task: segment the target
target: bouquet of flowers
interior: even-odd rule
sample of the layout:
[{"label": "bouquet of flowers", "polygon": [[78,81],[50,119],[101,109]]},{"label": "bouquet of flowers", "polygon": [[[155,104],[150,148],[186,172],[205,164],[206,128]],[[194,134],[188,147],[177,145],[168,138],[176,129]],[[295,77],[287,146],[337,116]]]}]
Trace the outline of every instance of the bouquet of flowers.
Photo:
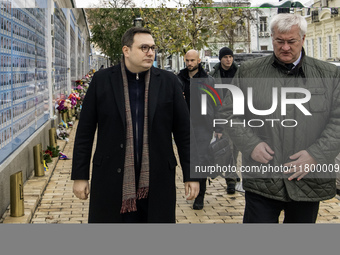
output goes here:
[{"label": "bouquet of flowers", "polygon": [[72,110],[73,108],[79,106],[79,103],[78,102],[82,99],[79,97],[79,93],[77,93],[73,91],[72,92],[69,96],[68,99],[69,101],[70,99],[71,105]]},{"label": "bouquet of flowers", "polygon": [[45,150],[43,156],[44,161],[47,163],[51,163],[52,161],[52,151],[48,150]]},{"label": "bouquet of flowers", "polygon": [[57,134],[57,138],[61,140],[65,140],[68,141],[69,134],[65,128],[61,125],[58,126],[60,127],[56,130]]},{"label": "bouquet of flowers", "polygon": [[77,82],[76,80],[76,85],[75,90],[79,95],[80,97],[84,96],[87,90],[89,85],[87,84],[89,83],[87,83],[82,80],[78,80]]},{"label": "bouquet of flowers", "polygon": [[79,80],[77,84],[78,84],[76,88],[74,89],[76,96],[77,94],[77,99],[78,99],[76,108],[79,109],[81,109],[81,106],[83,101],[86,94],[87,88],[88,88],[88,84],[84,83],[83,82]]},{"label": "bouquet of flowers", "polygon": [[59,112],[59,113],[63,114],[61,113],[65,113],[69,110],[67,109],[71,109],[71,101],[68,99],[64,100],[66,99],[61,99],[57,101],[56,108]]},{"label": "bouquet of flowers", "polygon": [[46,149],[45,154],[47,154],[46,152],[48,151],[48,155],[49,154],[53,157],[58,157],[60,151],[59,146],[55,147],[49,146],[47,146],[47,151]]}]

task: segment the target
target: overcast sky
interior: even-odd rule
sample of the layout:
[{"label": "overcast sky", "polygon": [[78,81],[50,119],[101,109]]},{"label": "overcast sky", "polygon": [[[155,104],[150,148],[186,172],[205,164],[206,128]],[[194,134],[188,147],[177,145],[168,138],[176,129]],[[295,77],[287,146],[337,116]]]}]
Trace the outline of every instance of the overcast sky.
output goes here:
[{"label": "overcast sky", "polygon": [[[78,8],[85,8],[90,7],[90,5],[96,4],[100,3],[100,0],[75,0],[77,9]],[[253,4],[250,6],[258,6],[262,4],[263,3],[279,4],[279,0],[248,0]],[[145,0],[134,0],[136,7],[145,7]],[[148,6],[149,7],[153,7],[159,5],[159,1],[155,0],[149,0],[148,2],[147,0]],[[306,2],[308,7],[314,1],[312,0],[300,0],[299,2],[303,3],[301,4],[306,4]],[[175,7],[176,3],[173,1],[164,1],[166,2],[168,7]],[[218,2],[223,2],[223,0],[219,0]],[[182,0],[182,2],[187,2],[184,0]]]}]

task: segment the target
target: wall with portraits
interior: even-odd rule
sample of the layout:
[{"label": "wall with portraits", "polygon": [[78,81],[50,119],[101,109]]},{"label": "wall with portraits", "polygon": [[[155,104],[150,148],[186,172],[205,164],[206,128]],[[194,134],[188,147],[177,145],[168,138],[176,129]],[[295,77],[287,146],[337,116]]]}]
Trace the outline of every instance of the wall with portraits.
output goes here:
[{"label": "wall with portraits", "polygon": [[61,121],[55,109],[55,102],[59,99],[69,95],[72,88],[72,82],[81,78],[89,71],[89,56],[91,51],[89,41],[89,30],[84,11],[73,7],[73,1],[69,0],[0,0],[0,216],[4,213],[10,202],[10,175],[22,170],[24,183],[34,170],[34,162],[33,147],[40,142],[44,150],[49,144],[49,129]]},{"label": "wall with portraits", "polygon": [[44,123],[49,119],[48,94],[49,90],[47,80],[46,37],[47,33],[46,29],[47,15],[45,8],[11,8],[11,3],[7,2],[0,2],[0,106],[0,162],[4,160],[9,154],[17,148]]},{"label": "wall with portraits", "polygon": [[26,140],[55,114],[54,108],[55,102],[71,93],[71,87],[72,81],[79,79],[90,69],[88,57],[90,50],[90,46],[88,42],[89,33],[82,9],[61,8],[60,4],[51,0],[49,8],[45,1],[35,8],[18,8],[10,1],[0,1],[0,135],[0,164]]}]

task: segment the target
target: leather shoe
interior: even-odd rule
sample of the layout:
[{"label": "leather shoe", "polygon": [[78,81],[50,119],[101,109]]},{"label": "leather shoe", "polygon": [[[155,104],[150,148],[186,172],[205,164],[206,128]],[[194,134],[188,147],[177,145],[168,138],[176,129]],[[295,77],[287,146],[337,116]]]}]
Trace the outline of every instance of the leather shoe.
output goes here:
[{"label": "leather shoe", "polygon": [[193,207],[194,210],[202,210],[204,206],[204,197],[200,196],[197,196],[194,202]]},{"label": "leather shoe", "polygon": [[235,183],[231,183],[227,185],[227,190],[226,188],[227,194],[235,194]]}]

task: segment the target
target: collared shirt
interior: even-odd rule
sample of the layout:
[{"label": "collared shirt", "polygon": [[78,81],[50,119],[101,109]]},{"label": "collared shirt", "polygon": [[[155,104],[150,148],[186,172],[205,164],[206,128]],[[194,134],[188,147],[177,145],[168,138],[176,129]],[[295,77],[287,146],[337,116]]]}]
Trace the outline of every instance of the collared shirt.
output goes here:
[{"label": "collared shirt", "polygon": [[292,69],[293,69],[297,66],[300,61],[302,56],[302,52],[300,52],[300,55],[298,59],[294,62],[293,63],[294,65]]}]

